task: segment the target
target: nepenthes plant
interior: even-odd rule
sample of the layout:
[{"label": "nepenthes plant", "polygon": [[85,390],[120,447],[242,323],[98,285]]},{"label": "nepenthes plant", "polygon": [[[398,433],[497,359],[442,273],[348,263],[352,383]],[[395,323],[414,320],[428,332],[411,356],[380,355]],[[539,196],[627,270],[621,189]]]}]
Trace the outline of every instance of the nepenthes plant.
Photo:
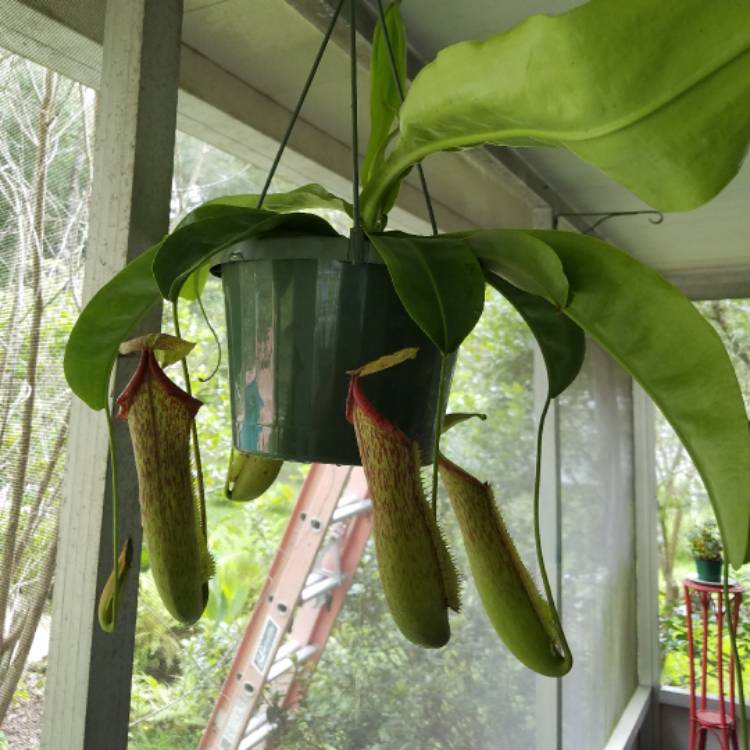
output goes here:
[{"label": "nepenthes plant", "polygon": [[[118,352],[152,304],[198,295],[210,269],[248,261],[237,248],[249,242],[263,247],[264,262],[287,262],[304,242],[321,249],[303,257],[348,268],[374,257],[386,268],[391,288],[426,342],[342,366],[336,408],[351,421],[374,502],[376,548],[385,592],[396,624],[408,639],[428,647],[441,647],[450,637],[448,610],[459,607],[458,577],[442,538],[436,504],[438,475],[442,477],[463,534],[474,578],[490,620],[509,649],[530,668],[557,677],[570,670],[572,659],[544,571],[538,529],[539,454],[534,508],[543,597],[512,543],[490,488],[439,453],[440,432],[464,418],[443,415],[452,357],[482,315],[485,285],[490,284],[516,308],[538,341],[548,373],[548,397],[539,427],[539,447],[546,409],[574,380],[583,363],[586,335],[597,342],[644,388],[679,435],[707,487],[730,565],[738,567],[750,560],[750,435],[743,399],[730,359],[715,331],[681,292],[631,256],[596,238],[562,231],[503,228],[417,236],[387,230],[387,219],[405,175],[433,152],[489,145],[562,147],[595,165],[659,211],[686,211],[714,197],[738,172],[750,138],[750,4],[728,0],[719,7],[699,0],[593,0],[559,17],[533,16],[508,32],[446,48],[420,72],[407,91],[405,34],[397,3],[381,11],[372,54],[371,135],[351,204],[314,184],[284,194],[241,195],[215,199],[191,211],[169,235],[122,270],[92,298],[77,321],[66,350],[65,373],[72,390],[92,408],[110,412],[109,381]],[[147,393],[159,395],[165,412],[181,407],[179,462],[170,465],[134,432],[141,491],[146,546],[163,551],[166,568],[159,588],[171,613],[188,622],[200,616],[211,563],[206,548],[205,514],[189,480],[188,436],[196,408],[189,394],[165,384],[153,354],[165,340],[152,338],[144,348],[139,369],[151,373]],[[371,384],[421,357],[433,357],[437,390],[423,406],[435,415],[428,447],[400,427],[398,414],[383,414],[368,396]],[[260,440],[254,459],[233,459],[229,484],[246,500],[268,485],[284,456],[264,449]],[[345,258],[325,249],[345,242],[326,221],[306,211],[319,208],[341,210],[353,218]],[[108,625],[116,618],[117,579],[127,565],[124,550],[106,592]],[[422,488],[421,461],[432,464],[431,487]],[[189,565],[172,548],[190,545]],[[177,500],[185,523],[172,526]],[[157,493],[143,483],[149,476],[159,481]],[[157,521],[148,520],[154,506],[166,515]],[[119,400],[128,410],[134,387]],[[177,467],[188,479],[166,479]]]}]

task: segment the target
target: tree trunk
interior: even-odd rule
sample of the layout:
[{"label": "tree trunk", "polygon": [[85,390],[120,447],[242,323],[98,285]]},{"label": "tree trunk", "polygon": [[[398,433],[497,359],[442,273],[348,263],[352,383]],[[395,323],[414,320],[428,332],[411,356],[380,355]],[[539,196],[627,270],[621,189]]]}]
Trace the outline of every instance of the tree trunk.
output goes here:
[{"label": "tree trunk", "polygon": [[[30,393],[23,406],[16,458],[16,463],[11,482],[11,499],[8,523],[4,536],[3,555],[0,567],[0,652],[4,650],[2,646],[5,634],[6,619],[10,591],[13,584],[16,565],[16,547],[31,447],[42,319],[44,308],[42,284],[42,265],[44,234],[44,216],[50,131],[54,116],[54,104],[57,75],[47,70],[44,76],[44,91],[40,106],[37,136],[37,148],[32,197],[33,207],[30,256],[31,260],[31,277],[32,313],[29,325],[28,352],[26,368],[26,380],[30,389]],[[6,712],[0,709],[0,722]],[[25,627],[29,627],[31,618],[27,618]]]},{"label": "tree trunk", "polygon": [[55,528],[54,538],[48,550],[41,574],[40,580],[29,608],[26,613],[16,649],[11,658],[9,666],[0,679],[0,724],[7,713],[18,683],[23,673],[25,665],[51,586],[56,563],[57,543],[57,528]]}]

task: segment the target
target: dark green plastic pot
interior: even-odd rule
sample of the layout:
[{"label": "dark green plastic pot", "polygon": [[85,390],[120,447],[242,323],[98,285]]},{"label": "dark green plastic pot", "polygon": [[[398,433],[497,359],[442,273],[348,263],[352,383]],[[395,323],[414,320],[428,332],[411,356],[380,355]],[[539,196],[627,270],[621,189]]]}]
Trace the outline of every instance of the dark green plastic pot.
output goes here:
[{"label": "dark green plastic pot", "polygon": [[695,558],[698,577],[701,581],[715,583],[720,583],[722,579],[722,560],[708,560]]},{"label": "dark green plastic pot", "polygon": [[396,295],[386,269],[366,244],[363,263],[349,262],[349,240],[338,237],[298,237],[257,239],[237,244],[222,258],[221,273],[225,295],[234,444],[238,450],[287,460],[352,465],[361,464],[352,425],[344,418],[348,384],[347,371],[405,347],[419,347],[418,358],[366,379],[365,391],[375,406],[420,445],[424,463],[431,462],[435,402],[437,398],[440,360],[438,351],[409,317]]}]

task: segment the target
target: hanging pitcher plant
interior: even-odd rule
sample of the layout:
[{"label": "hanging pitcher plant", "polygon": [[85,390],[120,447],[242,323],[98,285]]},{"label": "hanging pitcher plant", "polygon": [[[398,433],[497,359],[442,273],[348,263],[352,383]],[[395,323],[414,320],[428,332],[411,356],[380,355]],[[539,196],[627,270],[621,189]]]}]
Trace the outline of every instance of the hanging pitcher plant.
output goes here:
[{"label": "hanging pitcher plant", "polygon": [[[654,271],[603,241],[570,232],[504,228],[445,234],[418,237],[385,230],[404,176],[430,153],[487,145],[561,147],[592,163],[659,211],[688,211],[717,195],[739,170],[750,136],[750,3],[726,0],[720,6],[696,0],[593,0],[558,17],[534,16],[501,35],[448,47],[418,74],[407,93],[405,34],[397,2],[384,11],[380,1],[372,57],[371,134],[352,204],[314,184],[281,195],[264,193],[213,199],[190,212],[171,233],[124,268],[89,301],[70,336],[65,357],[65,373],[71,389],[92,408],[109,410],[108,382],[119,348],[150,307],[162,298],[176,304],[182,293],[199,294],[210,266],[220,265],[238,242],[256,237],[338,236],[326,221],[303,211],[314,208],[337,209],[353,217],[352,243],[369,242],[384,263],[404,308],[441,354],[444,365],[481,318],[486,283],[503,295],[521,315],[540,345],[550,385],[538,435],[538,452],[547,407],[574,381],[583,363],[586,334],[603,347],[648,393],[681,438],[708,490],[729,564],[736,568],[750,560],[750,434],[742,396],[730,359],[717,334],[686,297]],[[462,418],[437,415],[431,500],[420,482],[420,457],[412,436],[378,412],[367,399],[367,383],[416,352],[382,352],[385,361],[353,363],[348,404],[340,403],[353,425],[373,500],[376,550],[385,594],[396,624],[410,641],[437,648],[450,638],[448,610],[459,608],[458,576],[440,532],[436,503],[437,476],[441,475],[460,525],[480,597],[498,634],[523,663],[544,675],[565,675],[573,662],[549,588],[539,545],[539,456],[533,509],[543,597],[514,547],[490,488],[439,453],[440,432]],[[164,413],[178,407],[179,461],[167,468],[164,455],[147,447],[150,428],[131,424],[139,474],[146,541],[153,561],[159,548],[164,554],[163,597],[173,615],[190,621],[201,614],[209,571],[204,512],[192,499],[186,439],[197,402],[165,385],[150,345],[140,357],[145,392],[162,400]],[[248,498],[265,488],[280,466],[260,457],[251,463],[233,462],[232,488]],[[185,516],[179,530],[148,514],[155,477],[163,511],[184,502]],[[179,605],[166,590],[182,586],[179,576],[190,576],[188,606]],[[138,382],[119,401],[135,420]],[[189,565],[174,549],[191,546]]]}]

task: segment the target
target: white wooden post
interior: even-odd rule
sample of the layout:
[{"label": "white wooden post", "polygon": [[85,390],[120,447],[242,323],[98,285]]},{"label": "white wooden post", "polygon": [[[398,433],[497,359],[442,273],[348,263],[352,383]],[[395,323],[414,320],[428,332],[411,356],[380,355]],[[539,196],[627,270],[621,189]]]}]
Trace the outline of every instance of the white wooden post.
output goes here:
[{"label": "white wooden post", "polygon": [[[561,528],[559,450],[559,411],[557,403],[553,401],[550,406],[543,435],[540,501],[541,534],[544,557],[551,588],[562,618],[561,553]],[[536,725],[536,750],[556,750],[562,747],[562,679],[536,676],[536,707],[538,719]],[[534,352],[534,393],[535,413],[537,421],[548,394],[548,382],[545,365],[540,348],[536,346]],[[552,210],[548,208],[536,208],[533,212],[533,227],[541,229],[552,229]]]},{"label": "white wooden post", "polygon": [[[125,750],[127,742],[134,630],[136,616],[140,530],[135,471],[125,425],[116,425],[116,446],[120,468],[120,536],[134,541],[134,569],[127,578],[117,630],[108,636],[99,629],[96,616],[97,596],[112,567],[111,536],[111,510],[105,417],[74,399],[70,425],[68,458],[60,520],[58,563],[54,590],[50,653],[42,737],[44,750]],[[182,0],[108,0],[106,13],[103,61],[96,127],[95,166],[90,228],[85,270],[84,300],[88,298],[122,266],[160,238],[168,229],[176,114],[182,10]],[[133,364],[116,368],[115,389],[122,388]],[[152,330],[160,330],[160,305],[143,324]]]},{"label": "white wooden post", "polygon": [[655,466],[655,410],[651,400],[641,387],[633,383],[634,460],[636,519],[636,560],[638,655],[638,677],[640,685],[650,690],[650,706],[642,727],[640,737],[641,747],[645,750],[654,750],[660,746],[659,701],[660,671],[661,667],[658,636],[659,620],[658,575],[659,567],[657,529],[657,492]]}]

